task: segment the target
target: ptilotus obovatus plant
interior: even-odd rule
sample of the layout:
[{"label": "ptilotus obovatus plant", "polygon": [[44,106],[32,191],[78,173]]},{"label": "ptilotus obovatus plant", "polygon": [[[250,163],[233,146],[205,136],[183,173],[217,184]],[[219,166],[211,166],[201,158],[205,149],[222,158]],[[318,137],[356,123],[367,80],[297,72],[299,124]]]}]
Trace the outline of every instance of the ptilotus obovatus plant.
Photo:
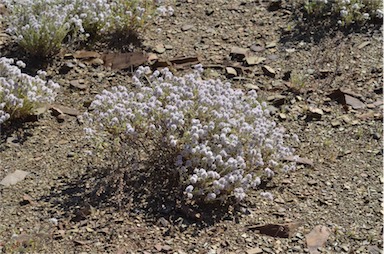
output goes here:
[{"label": "ptilotus obovatus plant", "polygon": [[157,16],[172,15],[174,9],[160,5],[160,1],[146,0],[117,0],[113,1],[105,0],[89,0],[85,1],[79,0],[3,0],[7,7],[9,14],[4,16],[7,31],[21,48],[27,53],[34,56],[43,57],[49,57],[57,53],[61,49],[63,42],[73,43],[79,41],[85,40],[91,35],[104,35],[117,32],[121,34],[132,32],[139,32],[144,28],[148,21]]},{"label": "ptilotus obovatus plant", "polygon": [[37,76],[33,77],[27,74],[21,72],[21,68],[25,68],[25,64],[21,61],[17,61],[15,66],[13,59],[5,58],[0,58],[0,124],[2,124],[6,121],[15,118],[23,118],[33,113],[35,109],[45,103],[50,103],[54,101],[56,96],[59,85],[50,80],[46,82],[46,73],[43,71],[38,71]]},{"label": "ptilotus obovatus plant", "polygon": [[304,0],[304,7],[307,13],[316,17],[326,15],[330,13],[334,14],[339,17],[338,24],[342,26],[347,26],[351,24],[364,24],[373,20],[380,20],[380,23],[382,23],[383,15],[383,5],[381,0],[333,0],[335,1],[327,0]]},{"label": "ptilotus obovatus plant", "polygon": [[[174,76],[168,69],[154,71],[151,75],[148,67],[139,67],[132,79],[135,88],[131,90],[125,86],[116,86],[96,96],[90,107],[91,111],[83,115],[86,125],[85,132],[96,140],[102,140],[108,135],[113,137],[114,145],[119,144],[123,146],[144,149],[147,155],[160,150],[167,156],[171,155],[172,167],[168,170],[176,170],[180,177],[179,184],[187,198],[208,202],[216,200],[243,200],[250,189],[257,188],[263,178],[270,178],[279,172],[287,172],[295,168],[294,163],[284,164],[281,159],[294,153],[293,149],[284,144],[289,135],[271,119],[266,103],[259,102],[255,91],[244,92],[232,88],[230,83],[225,83],[219,80],[202,80],[202,66],[198,65],[192,74],[188,74],[181,77]],[[262,194],[267,197],[272,197],[267,193]]]}]

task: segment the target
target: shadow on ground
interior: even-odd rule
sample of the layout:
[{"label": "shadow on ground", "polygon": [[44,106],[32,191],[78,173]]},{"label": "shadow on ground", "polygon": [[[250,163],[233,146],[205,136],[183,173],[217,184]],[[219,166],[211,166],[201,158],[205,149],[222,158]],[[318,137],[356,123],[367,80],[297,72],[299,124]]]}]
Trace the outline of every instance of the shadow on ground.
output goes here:
[{"label": "shadow on ground", "polygon": [[169,167],[170,163],[166,161],[156,162],[155,158],[140,164],[133,161],[125,161],[125,167],[114,168],[110,165],[102,167],[90,167],[82,174],[68,178],[59,178],[51,189],[49,195],[41,197],[40,201],[51,203],[53,214],[57,211],[64,212],[66,218],[74,222],[78,222],[87,219],[93,208],[117,211],[122,210],[131,215],[141,214],[150,221],[158,221],[161,217],[172,223],[179,224],[181,220],[187,225],[193,224],[198,227],[203,228],[224,220],[236,220],[239,214],[240,206],[231,202],[206,204],[190,203],[185,200],[183,192],[178,183],[179,176]]},{"label": "shadow on ground", "polygon": [[37,116],[29,116],[22,119],[16,119],[7,121],[0,126],[0,152],[5,150],[8,146],[15,145],[22,145],[28,138],[32,136],[33,130],[36,126]]}]

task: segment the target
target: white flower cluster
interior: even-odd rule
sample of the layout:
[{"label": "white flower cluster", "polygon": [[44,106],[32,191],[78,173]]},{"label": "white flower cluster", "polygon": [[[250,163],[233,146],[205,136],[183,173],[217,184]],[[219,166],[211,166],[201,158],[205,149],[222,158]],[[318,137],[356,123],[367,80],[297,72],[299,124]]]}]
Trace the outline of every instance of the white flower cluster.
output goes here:
[{"label": "white flower cluster", "polygon": [[189,198],[202,199],[206,201],[234,197],[238,200],[244,199],[248,190],[256,187],[260,184],[262,175],[270,178],[279,170],[286,172],[294,168],[294,164],[282,165],[282,158],[293,154],[293,150],[284,144],[284,139],[289,136],[271,120],[265,103],[258,103],[256,91],[251,91],[247,94],[232,88],[230,83],[224,83],[219,80],[202,80],[200,76],[203,67],[199,65],[193,73],[180,77],[175,76],[167,69],[156,71],[148,77],[142,78],[151,70],[140,66],[133,78],[133,82],[138,91],[130,91],[124,86],[113,87],[111,91],[105,90],[95,98],[90,107],[91,111],[84,116],[88,127],[85,129],[88,135],[98,136],[106,132],[112,133],[114,137],[134,142],[138,140],[152,140],[161,148],[174,155],[174,162],[181,176],[181,185],[186,187],[185,192]]},{"label": "white flower cluster", "polygon": [[343,26],[348,25],[354,23],[364,23],[370,20],[379,19],[383,19],[383,6],[381,0],[337,0],[333,1],[323,0],[314,0],[305,2],[305,7],[309,13],[314,13],[318,14],[331,10],[332,13],[336,13],[341,18],[337,23]]},{"label": "white flower cluster", "polygon": [[26,116],[32,113],[32,111],[42,103],[50,103],[55,100],[57,88],[59,90],[59,85],[50,80],[44,81],[46,74],[44,71],[39,71],[37,76],[33,77],[26,74],[22,73],[19,67],[24,68],[25,64],[18,60],[14,66],[14,59],[4,58],[0,58],[0,125],[9,119]]},{"label": "white flower cluster", "polygon": [[57,0],[4,0],[5,3],[11,14],[5,16],[8,27],[6,31],[13,36],[17,43],[27,52],[33,55],[42,56],[48,56],[57,52],[60,48],[62,42],[72,28],[73,24],[70,21],[70,16],[74,9],[73,4],[59,4]]},{"label": "white flower cluster", "polygon": [[86,1],[78,0],[3,0],[11,14],[5,16],[8,27],[7,32],[12,35],[17,42],[30,54],[42,56],[48,56],[55,53],[59,50],[64,39],[71,37],[72,40],[85,40],[90,34],[136,31],[143,27],[147,21],[157,14],[162,15],[172,15],[174,10],[170,7],[158,6],[151,0],[118,0],[114,1],[106,0],[90,0]]}]

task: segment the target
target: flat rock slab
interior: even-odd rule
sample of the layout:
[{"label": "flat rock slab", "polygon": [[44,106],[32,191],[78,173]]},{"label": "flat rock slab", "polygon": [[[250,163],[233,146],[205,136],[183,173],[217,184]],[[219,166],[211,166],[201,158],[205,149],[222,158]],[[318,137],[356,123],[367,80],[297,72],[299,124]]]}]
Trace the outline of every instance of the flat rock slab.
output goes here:
[{"label": "flat rock slab", "polygon": [[25,177],[30,173],[25,171],[20,170],[16,170],[15,172],[8,174],[5,178],[4,177],[0,183],[2,185],[7,187],[11,185],[14,185],[19,182],[25,179]]}]

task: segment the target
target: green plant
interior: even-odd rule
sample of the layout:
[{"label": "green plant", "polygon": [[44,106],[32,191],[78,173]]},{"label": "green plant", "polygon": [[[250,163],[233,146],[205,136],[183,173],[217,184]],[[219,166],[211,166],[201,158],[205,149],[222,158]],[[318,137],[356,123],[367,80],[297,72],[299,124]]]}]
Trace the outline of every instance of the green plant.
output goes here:
[{"label": "green plant", "polygon": [[114,1],[102,0],[91,0],[87,1],[75,0],[3,0],[11,13],[4,18],[8,26],[7,32],[11,34],[20,47],[24,49],[28,54],[39,57],[48,57],[57,53],[65,40],[71,42],[85,40],[91,35],[115,33],[122,34],[128,34],[132,32],[139,32],[142,28],[144,30],[146,23],[157,15],[172,15],[174,10],[170,7],[160,6],[156,5],[156,1],[148,0],[118,0]]},{"label": "green plant", "polygon": [[338,0],[334,1],[322,0],[306,0],[304,3],[304,9],[307,14],[311,17],[318,18],[324,17],[330,14],[338,18],[338,24],[341,26],[348,26],[352,24],[357,24],[361,25],[374,20],[380,20],[380,23],[382,23],[383,15],[383,5],[381,0]]},{"label": "green plant", "polygon": [[[98,144],[102,145],[102,150],[111,146],[118,155],[130,150],[141,151],[145,157],[164,159],[170,163],[164,172],[156,174],[156,177],[164,176],[163,182],[169,182],[168,175],[178,175],[177,185],[184,193],[187,198],[204,202],[232,200],[240,201],[245,198],[249,190],[258,186],[263,178],[271,178],[278,172],[286,172],[295,168],[295,164],[283,163],[283,157],[293,155],[293,149],[285,145],[284,140],[287,136],[282,128],[278,128],[271,118],[265,102],[260,103],[254,90],[247,93],[232,88],[230,83],[223,83],[219,80],[205,80],[201,79],[202,68],[200,64],[193,73],[180,77],[174,76],[167,68],[147,76],[149,68],[140,67],[132,79],[137,90],[129,91],[125,86],[113,87],[111,91],[105,90],[95,98],[90,107],[92,111],[83,115],[86,125],[85,132]],[[268,198],[272,198],[271,194],[263,192],[262,195]],[[134,160],[140,161],[140,156]]]},{"label": "green plant", "polygon": [[291,85],[296,89],[299,90],[303,89],[306,85],[307,80],[308,78],[301,72],[295,71],[295,70],[291,72],[290,81]]},{"label": "green plant", "polygon": [[73,5],[65,5],[61,4],[57,1],[35,0],[37,1],[20,1],[9,0],[5,1],[10,12],[10,14],[5,17],[8,27],[7,32],[11,34],[16,41],[27,53],[37,57],[46,57],[51,56],[57,53],[61,47],[63,41],[69,32],[76,29],[70,19],[73,9]]},{"label": "green plant", "polygon": [[9,119],[22,118],[34,113],[32,112],[43,103],[50,103],[54,101],[56,96],[56,92],[59,87],[59,85],[50,80],[49,81],[45,81],[46,73],[42,71],[39,71],[37,76],[33,77],[26,74],[22,73],[19,67],[23,68],[25,65],[22,61],[17,61],[15,66],[13,59],[4,58],[0,58],[0,125]]}]

